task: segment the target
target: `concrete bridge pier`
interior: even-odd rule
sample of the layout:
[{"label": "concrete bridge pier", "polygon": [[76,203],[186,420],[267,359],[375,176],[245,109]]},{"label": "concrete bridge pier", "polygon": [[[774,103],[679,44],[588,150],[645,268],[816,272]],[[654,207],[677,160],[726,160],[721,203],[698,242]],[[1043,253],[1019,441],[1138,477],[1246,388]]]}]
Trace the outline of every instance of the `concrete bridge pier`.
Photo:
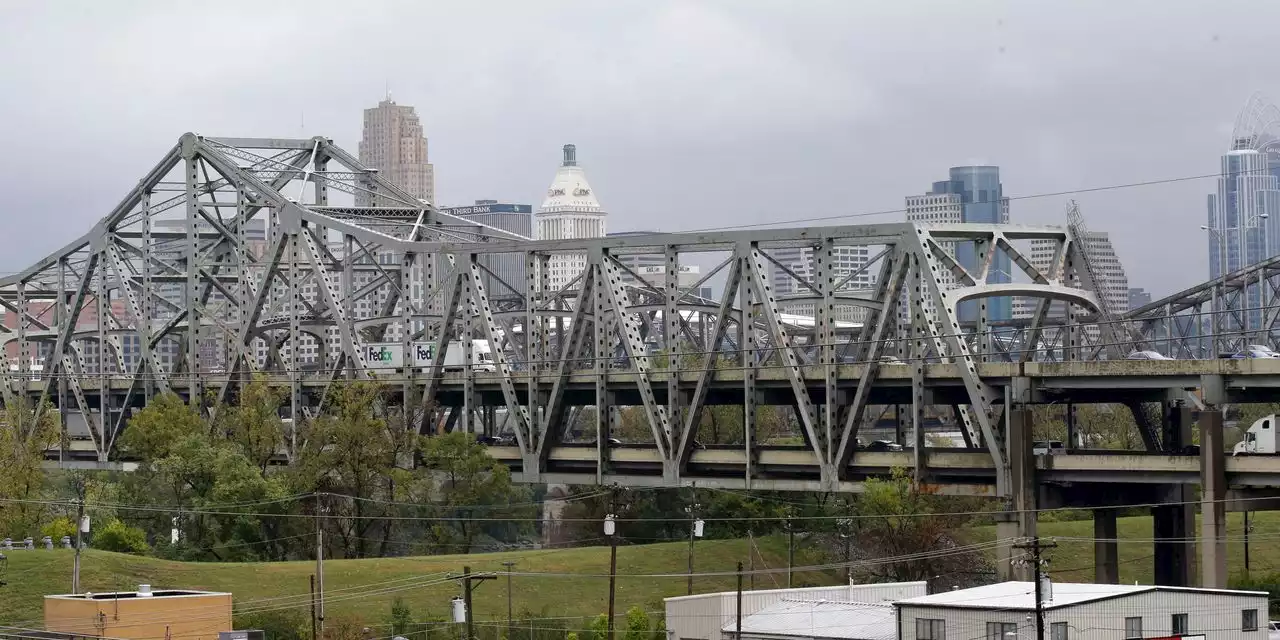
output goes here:
[{"label": "concrete bridge pier", "polygon": [[1227,485],[1225,469],[1226,461],[1223,437],[1223,418],[1220,407],[1223,384],[1221,376],[1203,376],[1202,387],[1206,392],[1205,408],[1201,411],[1199,419],[1201,476],[1201,517],[1200,552],[1201,586],[1207,588],[1226,588],[1228,579],[1227,565],[1226,532]]},{"label": "concrete bridge pier", "polygon": [[1188,504],[1192,499],[1191,487],[1175,486],[1168,491],[1166,500],[1169,504],[1152,508],[1154,547],[1154,580],[1157,585],[1170,586],[1194,586],[1194,529],[1195,511]]},{"label": "concrete bridge pier", "polygon": [[1095,582],[1101,584],[1119,584],[1119,569],[1117,531],[1117,508],[1106,507],[1093,509],[1095,548]]},{"label": "concrete bridge pier", "polygon": [[1033,581],[1034,567],[1023,551],[1012,547],[1020,540],[1037,536],[1037,523],[1038,487],[1032,437],[1033,415],[1025,405],[1017,405],[1009,411],[1006,451],[1009,468],[1008,511],[996,519],[996,536],[1001,543],[998,550],[997,573],[1001,580]]},{"label": "concrete bridge pier", "polygon": [[[1151,508],[1153,526],[1154,550],[1154,580],[1157,585],[1172,586],[1194,586],[1195,511],[1193,487],[1179,484],[1168,487],[1162,501],[1163,505]],[[1191,442],[1191,409],[1180,402],[1165,403],[1161,448],[1168,452],[1178,451]]]}]

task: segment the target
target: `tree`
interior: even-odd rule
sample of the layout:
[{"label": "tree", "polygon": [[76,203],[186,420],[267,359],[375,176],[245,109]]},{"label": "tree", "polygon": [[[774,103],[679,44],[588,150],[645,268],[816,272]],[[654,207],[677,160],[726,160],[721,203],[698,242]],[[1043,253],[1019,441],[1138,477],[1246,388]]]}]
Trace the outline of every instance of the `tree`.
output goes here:
[{"label": "tree", "polygon": [[277,455],[284,440],[283,424],[279,416],[279,411],[283,401],[282,391],[272,388],[264,376],[256,375],[250,382],[242,387],[235,405],[219,408],[217,422],[218,430],[239,447],[241,452],[264,474],[273,456]]},{"label": "tree", "polygon": [[328,510],[326,520],[337,535],[346,557],[365,557],[370,551],[370,542],[379,542],[375,535],[381,534],[378,555],[386,555],[392,531],[390,522],[380,522],[390,511],[386,503],[396,495],[396,481],[404,475],[392,472],[401,453],[415,442],[416,435],[404,429],[392,426],[381,414],[382,407],[379,388],[371,382],[358,381],[335,386],[326,402],[327,412],[311,422],[304,431],[304,439],[290,472],[296,488],[301,492],[316,492],[338,494],[326,498],[323,508]]},{"label": "tree", "polygon": [[146,542],[146,533],[141,529],[129,526],[117,519],[112,519],[103,526],[94,531],[92,538],[92,546],[98,549],[123,553],[142,554],[147,552],[150,548]]},{"label": "tree", "polygon": [[33,411],[22,398],[7,403],[0,415],[0,498],[7,501],[0,510],[0,531],[19,533],[34,533],[40,522],[47,516],[47,506],[35,500],[41,497],[45,484],[45,473],[42,467],[46,451],[57,444],[60,430],[59,414],[47,403],[38,411]]},{"label": "tree", "polygon": [[204,435],[207,431],[207,426],[195,407],[188,405],[178,396],[170,392],[154,397],[145,408],[131,417],[119,444],[121,451],[144,460],[154,461],[166,458],[179,443],[193,435]]},{"label": "tree", "polygon": [[[260,501],[269,503],[253,511],[270,513],[285,508],[277,501],[287,496],[286,484],[279,478],[268,476],[243,453],[241,447],[210,429],[197,412],[171,393],[158,397],[131,418],[121,444],[127,451],[142,458],[137,471],[121,479],[118,490],[122,501],[144,505],[187,505],[193,507]],[[277,519],[220,510],[216,514],[186,513],[176,523],[171,512],[158,511],[128,513],[129,521],[144,527],[153,539],[166,541],[160,546],[164,555],[186,559],[246,560],[286,558],[287,548],[271,541],[286,537],[280,527],[290,526]],[[168,542],[171,529],[176,525],[181,530],[181,541],[175,546]]]},{"label": "tree", "polygon": [[[514,495],[527,500],[527,489],[516,490],[511,481],[509,469],[491,458],[485,448],[465,433],[457,432],[422,440],[421,449],[423,468],[431,475],[434,495],[440,508],[436,511],[450,517],[450,521],[433,527],[431,533],[435,546],[453,547],[455,551],[469,552],[483,524],[475,520],[477,514],[491,519],[494,514],[489,511],[476,513],[476,507],[499,507],[511,504]],[[520,522],[533,513],[528,508],[516,510],[506,509],[512,520],[504,523],[482,523],[489,525],[486,532],[497,537],[512,538],[522,531]]]},{"label": "tree", "polygon": [[966,510],[964,502],[953,497],[939,497],[913,483],[905,469],[895,469],[890,479],[867,479],[864,493],[860,494],[855,504],[857,515],[850,525],[858,553],[869,562],[854,569],[874,581],[918,581],[945,574],[971,575],[984,564],[981,556],[975,554],[927,555],[927,552],[943,551],[959,546],[958,532],[969,523],[969,516],[947,514]]}]

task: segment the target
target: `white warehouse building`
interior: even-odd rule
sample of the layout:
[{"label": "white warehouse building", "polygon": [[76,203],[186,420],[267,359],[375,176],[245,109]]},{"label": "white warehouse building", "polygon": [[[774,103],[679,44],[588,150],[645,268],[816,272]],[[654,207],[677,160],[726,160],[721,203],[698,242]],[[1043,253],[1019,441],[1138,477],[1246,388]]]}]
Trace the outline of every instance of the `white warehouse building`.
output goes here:
[{"label": "white warehouse building", "polygon": [[[1032,582],[1007,582],[928,595],[925,581],[742,592],[742,621],[737,618],[737,595],[734,591],[665,599],[667,640],[1034,640],[1036,636],[1035,587]],[[1062,583],[1048,585],[1044,598],[1045,640],[1268,640],[1268,596],[1266,592],[1138,585]]]},{"label": "white warehouse building", "polygon": [[[778,612],[786,611],[788,621],[809,618],[809,613],[799,612],[798,607],[824,614],[826,609],[821,603],[863,603],[887,607],[896,600],[927,594],[927,582],[921,581],[858,585],[841,585],[822,587],[744,591],[742,595],[743,638],[779,637],[778,633],[770,633],[779,622],[770,618],[777,614],[768,610],[778,606]],[[737,604],[736,591],[665,598],[665,618],[669,640],[720,640],[731,637],[736,624]],[[887,628],[892,632],[893,626],[891,617]],[[858,640],[879,640],[867,638]]]},{"label": "white warehouse building", "polygon": [[[1159,586],[1061,583],[1051,585],[1044,599],[1045,640],[1135,640],[1198,636],[1215,640],[1267,640],[1268,593],[1259,592]],[[1034,582],[1006,582],[997,584],[904,599],[897,602],[898,640],[1032,640],[1036,637]]]}]

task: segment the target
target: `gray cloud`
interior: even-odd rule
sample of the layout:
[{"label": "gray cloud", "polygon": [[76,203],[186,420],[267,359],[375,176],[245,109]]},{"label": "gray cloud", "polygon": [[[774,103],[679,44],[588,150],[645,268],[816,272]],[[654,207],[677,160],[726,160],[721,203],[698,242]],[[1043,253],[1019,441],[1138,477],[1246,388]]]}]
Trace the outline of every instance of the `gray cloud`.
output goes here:
[{"label": "gray cloud", "polygon": [[[374,105],[388,86],[398,101],[416,106],[427,128],[443,204],[493,196],[536,203],[557,162],[559,145],[574,141],[611,216],[611,228],[674,230],[901,208],[905,195],[922,192],[950,166],[980,160],[1001,165],[1006,193],[1013,196],[1214,172],[1236,112],[1255,89],[1280,95],[1280,60],[1271,44],[1280,6],[1267,0],[1202,3],[1168,1],[1041,3],[1004,1],[608,2],[339,3],[325,2],[221,2],[214,5],[150,2],[5,3],[0,9],[0,128],[7,152],[0,157],[0,189],[5,193],[2,270],[14,270],[88,229],[184,131],[240,136],[328,135],[354,151],[362,108]],[[1211,179],[1078,196],[1093,227],[1110,231],[1133,284],[1168,293],[1206,279],[1205,241],[1199,230]],[[1066,198],[1015,201],[1015,222],[1057,222]]]}]

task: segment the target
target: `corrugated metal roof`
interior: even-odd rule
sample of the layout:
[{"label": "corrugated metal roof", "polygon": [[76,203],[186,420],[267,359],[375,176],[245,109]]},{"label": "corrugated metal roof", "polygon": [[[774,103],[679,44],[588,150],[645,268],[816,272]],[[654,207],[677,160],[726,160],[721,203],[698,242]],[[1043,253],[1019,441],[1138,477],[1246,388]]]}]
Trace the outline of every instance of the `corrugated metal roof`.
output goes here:
[{"label": "corrugated metal roof", "polygon": [[[992,608],[1022,610],[1031,610],[1035,608],[1034,583],[1011,581],[1001,583],[910,598],[898,601],[898,605],[935,606],[969,608]],[[1143,585],[1122,585],[1079,583],[1052,583],[1052,598],[1046,599],[1045,607],[1063,607],[1120,596],[1153,591],[1189,591],[1227,595],[1258,595],[1258,592]]]},{"label": "corrugated metal roof", "polygon": [[[896,604],[976,608],[1035,609],[1035,585],[1031,582],[1010,581],[1001,583],[945,592],[901,600]],[[1153,590],[1154,586],[1077,583],[1054,583],[1052,587],[1052,601],[1046,600],[1046,605],[1065,606],[1101,599]]]},{"label": "corrugated metal roof", "polygon": [[[895,610],[892,605],[814,600],[785,599],[744,618],[742,622],[742,632],[744,637],[751,635],[790,636],[852,640],[895,640],[897,634]],[[736,621],[725,626],[722,630],[731,634],[736,631]]]}]

